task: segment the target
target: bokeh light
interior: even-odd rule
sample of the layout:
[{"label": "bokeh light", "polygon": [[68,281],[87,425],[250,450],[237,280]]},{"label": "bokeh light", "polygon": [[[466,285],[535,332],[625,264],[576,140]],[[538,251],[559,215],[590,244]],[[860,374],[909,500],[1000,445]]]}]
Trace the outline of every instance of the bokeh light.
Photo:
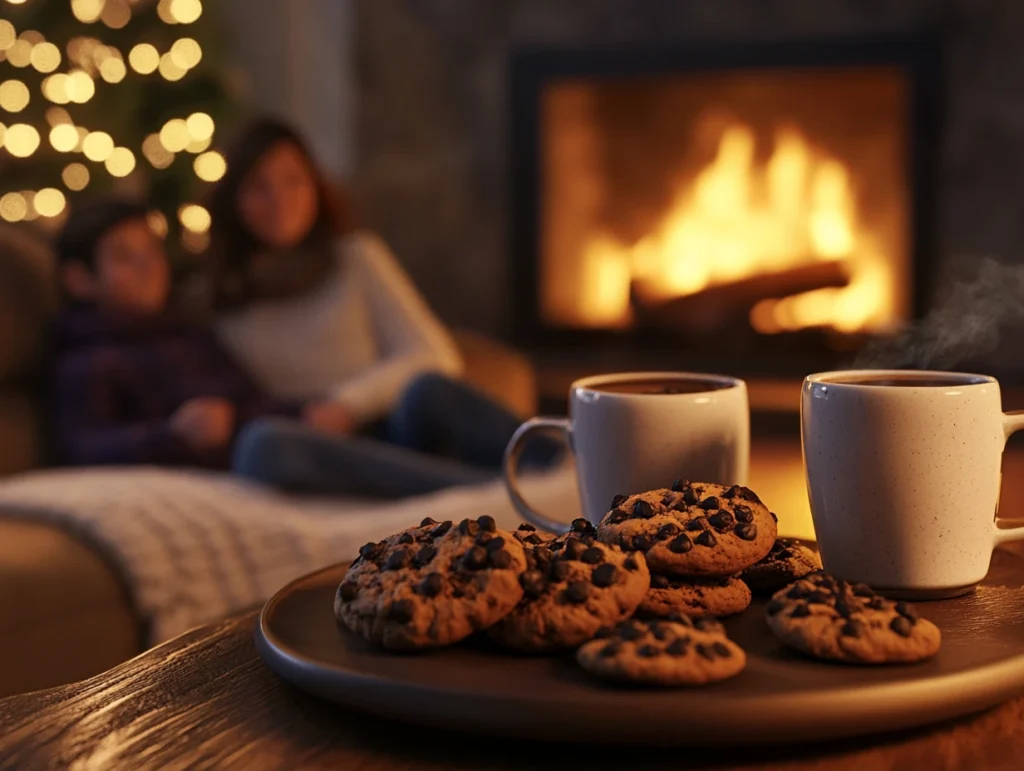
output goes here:
[{"label": "bokeh light", "polygon": [[71,8],[74,15],[80,22],[89,24],[96,22],[100,17],[105,5],[104,0],[71,0]]},{"label": "bokeh light", "polygon": [[57,73],[43,80],[41,87],[44,95],[48,100],[57,104],[66,104],[70,101],[69,92],[70,79],[67,74],[61,73]]},{"label": "bokeh light", "polygon": [[75,152],[82,152],[83,148],[84,142],[89,133],[88,129],[81,126],[77,126],[76,130],[78,134],[78,142],[75,148]]},{"label": "bokeh light", "polygon": [[53,127],[49,134],[49,140],[54,149],[60,152],[70,152],[75,149],[78,143],[78,133],[75,126],[68,123],[62,123]]},{"label": "bokeh light", "polygon": [[90,174],[88,169],[83,163],[74,162],[66,166],[62,172],[62,179],[66,187],[73,191],[79,191],[85,188],[89,184],[90,178]]},{"label": "bokeh light", "polygon": [[159,135],[161,142],[165,149],[171,152],[179,152],[186,149],[191,139],[185,120],[179,118],[170,120],[162,127]]},{"label": "bokeh light", "polygon": [[168,81],[177,81],[183,78],[188,71],[175,63],[173,56],[169,53],[165,53],[159,60],[159,71],[161,76]]},{"label": "bokeh light", "polygon": [[125,177],[135,169],[136,161],[134,154],[128,148],[122,147],[116,147],[105,161],[106,170],[114,177]]},{"label": "bokeh light", "polygon": [[186,124],[189,135],[194,140],[200,141],[209,139],[214,135],[215,125],[213,120],[208,114],[201,112],[194,112],[186,120]]},{"label": "bokeh light", "polygon": [[186,204],[179,208],[178,213],[179,220],[184,228],[191,231],[199,233],[206,232],[209,228],[211,223],[211,219],[208,211],[203,207],[197,204]]},{"label": "bokeh light", "polygon": [[26,203],[26,212],[24,217],[24,221],[33,221],[38,218],[39,214],[33,207],[36,192],[29,190],[19,191]]},{"label": "bokeh light", "polygon": [[35,195],[32,202],[33,208],[41,215],[45,217],[55,217],[65,209],[66,201],[64,194],[59,190],[55,188],[50,187],[39,190]]},{"label": "bokeh light", "polygon": [[63,107],[48,107],[45,114],[47,122],[52,126],[55,126],[61,124],[68,124],[73,123],[69,114]]},{"label": "bokeh light", "polygon": [[149,134],[142,143],[142,151],[147,160],[154,168],[161,169],[167,168],[173,161],[175,157],[174,153],[170,152],[163,146],[159,134]]},{"label": "bokeh light", "polygon": [[170,8],[171,0],[159,0],[157,7],[157,13],[160,19],[166,24],[173,25],[178,23],[172,14]]},{"label": "bokeh light", "polygon": [[[18,37],[26,41],[33,46],[43,43],[45,39],[44,35],[37,30],[30,30],[23,31]],[[31,190],[27,192],[31,195]]]},{"label": "bokeh light", "polygon": [[120,29],[127,25],[131,18],[131,10],[126,0],[105,0],[100,17],[101,21],[108,27],[114,29]]},{"label": "bokeh light", "polygon": [[6,125],[0,122],[0,148],[3,147],[7,129]]},{"label": "bokeh light", "polygon": [[166,238],[168,231],[168,223],[164,214],[157,210],[150,210],[146,216],[146,220],[149,227],[159,238]]},{"label": "bokeh light", "polygon": [[175,41],[170,50],[171,56],[176,64],[180,67],[187,70],[193,68],[198,65],[202,58],[202,50],[198,42],[191,38],[182,38]]},{"label": "bokeh light", "polygon": [[60,49],[52,43],[46,42],[42,42],[32,47],[30,54],[30,62],[35,69],[42,73],[50,73],[57,69],[61,61],[61,56]]},{"label": "bokeh light", "polygon": [[169,4],[169,14],[178,24],[188,24],[196,21],[202,13],[202,4],[200,0],[171,0]]},{"label": "bokeh light", "polygon": [[99,131],[89,132],[82,144],[82,148],[83,152],[88,159],[97,162],[101,162],[109,158],[114,149],[114,143],[112,137],[105,132]]},{"label": "bokeh light", "polygon": [[219,152],[211,151],[199,155],[195,160],[193,166],[197,177],[206,182],[214,182],[220,179],[226,171],[226,162],[223,156]]},{"label": "bokeh light", "polygon": [[32,45],[28,40],[21,38],[13,43],[6,51],[6,58],[9,63],[16,67],[26,67],[30,64]]},{"label": "bokeh light", "polygon": [[181,244],[189,251],[197,254],[204,252],[208,247],[210,243],[210,235],[208,231],[198,232],[187,230],[183,230],[181,234]]},{"label": "bokeh light", "polygon": [[134,46],[129,53],[129,63],[134,70],[139,73],[145,75],[154,72],[160,64],[160,57],[158,51],[153,45],[147,43],[143,43]]},{"label": "bokeh light", "polygon": [[14,192],[10,192],[0,197],[0,217],[9,222],[18,222],[25,218],[28,210],[28,205],[26,199],[21,193]]},{"label": "bokeh light", "polygon": [[29,88],[23,82],[16,80],[7,80],[0,84],[0,108],[10,112],[20,112],[29,104],[30,98]]},{"label": "bokeh light", "polygon": [[6,51],[13,45],[16,39],[16,29],[10,22],[4,19],[0,19],[0,51]]},{"label": "bokeh light", "polygon": [[111,56],[105,59],[99,66],[99,73],[103,80],[109,83],[117,83],[124,79],[126,75],[126,68],[124,62],[118,57]]},{"label": "bokeh light", "polygon": [[30,157],[38,148],[40,143],[40,136],[37,130],[31,124],[17,123],[8,127],[5,136],[4,145],[11,155],[20,158]]},{"label": "bokeh light", "polygon": [[76,70],[69,73],[66,88],[67,95],[70,101],[80,104],[88,102],[95,94],[95,85],[93,79],[83,70]]}]

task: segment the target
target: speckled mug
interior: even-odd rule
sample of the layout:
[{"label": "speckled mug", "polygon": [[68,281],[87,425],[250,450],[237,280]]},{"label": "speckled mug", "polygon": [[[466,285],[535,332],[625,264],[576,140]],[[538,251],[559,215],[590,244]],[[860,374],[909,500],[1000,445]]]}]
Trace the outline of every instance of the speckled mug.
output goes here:
[{"label": "speckled mug", "polygon": [[993,548],[1000,543],[1024,538],[1024,527],[999,527],[996,515],[999,496],[1002,452],[1009,434],[1024,428],[1024,413],[1002,413],[999,384],[990,376],[946,372],[895,370],[863,370],[814,374],[804,380],[801,401],[802,446],[813,521],[825,569],[843,579],[865,582],[890,595],[919,599],[955,596],[970,591],[987,573]]}]

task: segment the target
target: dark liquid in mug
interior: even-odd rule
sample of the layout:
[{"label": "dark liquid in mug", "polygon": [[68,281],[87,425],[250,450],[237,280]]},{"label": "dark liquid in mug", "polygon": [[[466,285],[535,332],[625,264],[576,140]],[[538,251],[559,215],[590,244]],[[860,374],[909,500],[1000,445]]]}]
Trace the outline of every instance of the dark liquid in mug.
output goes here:
[{"label": "dark liquid in mug", "polygon": [[876,376],[866,375],[831,378],[824,383],[830,383],[854,385],[897,387],[952,387],[983,383],[988,381],[982,378],[966,376],[962,377],[927,377],[911,373],[905,375],[895,375],[889,374]]},{"label": "dark liquid in mug", "polygon": [[604,383],[588,386],[589,390],[601,392],[625,394],[664,395],[706,392],[731,388],[732,384],[720,381],[704,380],[665,379],[661,380],[639,380],[612,382]]}]

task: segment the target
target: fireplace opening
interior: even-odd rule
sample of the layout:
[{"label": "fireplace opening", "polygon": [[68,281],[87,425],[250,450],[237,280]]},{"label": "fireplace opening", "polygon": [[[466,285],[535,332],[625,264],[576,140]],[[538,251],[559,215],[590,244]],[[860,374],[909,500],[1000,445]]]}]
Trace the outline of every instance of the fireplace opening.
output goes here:
[{"label": "fireplace opening", "polygon": [[888,334],[918,315],[928,283],[929,183],[936,126],[928,87],[938,70],[917,44],[823,44],[747,49],[743,55],[689,51],[520,52],[513,60],[513,212],[511,238],[516,276],[517,331],[536,340],[598,346],[624,342],[626,349],[673,346],[771,356],[778,365],[780,352],[804,367],[808,361],[827,363],[848,354],[872,336]]}]

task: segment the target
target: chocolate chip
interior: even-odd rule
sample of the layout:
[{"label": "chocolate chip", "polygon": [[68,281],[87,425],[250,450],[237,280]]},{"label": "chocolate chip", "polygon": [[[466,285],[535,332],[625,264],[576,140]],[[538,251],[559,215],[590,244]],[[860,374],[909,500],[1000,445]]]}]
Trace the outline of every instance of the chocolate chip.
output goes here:
[{"label": "chocolate chip", "polygon": [[404,544],[411,544],[415,541],[411,534],[406,532],[407,533],[402,533],[398,540],[399,543]]},{"label": "chocolate chip", "polygon": [[669,639],[672,635],[670,628],[663,624],[658,622],[652,622],[649,626],[652,634],[656,639],[663,642]]},{"label": "chocolate chip", "polygon": [[623,647],[621,643],[617,641],[613,641],[606,644],[602,649],[600,653],[601,657],[609,657],[617,655],[620,653]]},{"label": "chocolate chip", "polygon": [[511,566],[513,559],[511,554],[506,549],[490,552],[488,561],[491,566],[497,569],[506,569]]},{"label": "chocolate chip", "polygon": [[683,656],[687,654],[690,642],[690,638],[686,637],[682,637],[675,640],[664,649],[666,653],[672,656]]},{"label": "chocolate chip", "polygon": [[639,518],[648,519],[655,516],[655,511],[652,505],[643,499],[639,499],[634,504],[632,511],[633,516]]},{"label": "chocolate chip", "polygon": [[807,603],[812,604],[830,604],[832,599],[832,595],[819,589],[811,592],[805,598]]},{"label": "chocolate chip", "polygon": [[567,560],[579,560],[587,549],[587,547],[577,539],[568,539],[563,550],[563,558]]},{"label": "chocolate chip", "polygon": [[645,552],[651,548],[652,544],[651,540],[644,534],[638,534],[633,537],[631,544],[634,550]]},{"label": "chocolate chip", "polygon": [[912,622],[916,622],[920,617],[914,608],[905,602],[897,602],[895,606],[895,611],[901,616]]},{"label": "chocolate chip", "polygon": [[631,515],[626,511],[620,508],[616,508],[604,517],[603,523],[608,524],[618,524],[631,518]]},{"label": "chocolate chip", "polygon": [[666,540],[672,538],[680,532],[680,530],[674,523],[668,523],[659,528],[656,536],[657,540]]},{"label": "chocolate chip", "polygon": [[505,541],[503,537],[498,536],[492,538],[486,542],[485,547],[486,551],[493,552],[497,551],[503,548],[505,544]]},{"label": "chocolate chip", "polygon": [[600,588],[604,588],[612,585],[615,581],[617,574],[617,570],[615,566],[609,563],[605,563],[595,568],[591,575],[591,580],[594,585]]},{"label": "chocolate chip", "polygon": [[677,479],[673,481],[671,486],[671,490],[675,492],[684,492],[685,489],[690,487],[690,484],[688,480],[681,479]]},{"label": "chocolate chip", "polygon": [[838,615],[843,618],[848,618],[852,615],[853,611],[846,603],[840,601],[835,604],[834,609]]},{"label": "chocolate chip", "polygon": [[690,506],[696,505],[699,499],[697,493],[692,486],[688,486],[682,491],[683,497],[683,503]]},{"label": "chocolate chip", "polygon": [[625,558],[623,565],[626,569],[632,572],[638,570],[639,565],[634,555],[630,554]]},{"label": "chocolate chip", "polygon": [[384,566],[384,570],[397,570],[401,569],[406,565],[409,555],[407,549],[398,549],[390,554]]},{"label": "chocolate chip", "polygon": [[658,574],[651,574],[650,579],[650,587],[656,589],[667,589],[670,585],[670,581],[666,576]]},{"label": "chocolate chip", "polygon": [[790,613],[790,617],[795,618],[807,617],[811,615],[809,606],[805,602],[800,602],[794,606]]},{"label": "chocolate chip", "polygon": [[479,546],[474,546],[463,555],[462,562],[462,566],[469,570],[477,570],[483,568],[487,562],[488,555],[485,549]]},{"label": "chocolate chip", "polygon": [[689,538],[684,534],[680,534],[669,543],[668,547],[670,551],[676,554],[682,554],[691,550],[693,545]]},{"label": "chocolate chip", "polygon": [[715,656],[715,652],[713,647],[704,643],[699,643],[694,647],[699,655],[708,660],[714,660]]},{"label": "chocolate chip", "polygon": [[709,523],[717,530],[721,532],[727,531],[732,528],[736,521],[732,514],[726,510],[721,510],[708,517]]},{"label": "chocolate chip", "polygon": [[612,637],[615,631],[613,626],[604,625],[598,628],[598,629],[594,634],[594,639],[604,639]]},{"label": "chocolate chip", "polygon": [[651,644],[645,644],[637,647],[637,654],[642,657],[648,658],[652,658],[661,654],[661,650],[658,646]]},{"label": "chocolate chip", "polygon": [[615,509],[622,503],[628,499],[628,496],[620,494],[618,494],[613,497],[610,509]]},{"label": "chocolate chip", "polygon": [[754,515],[751,509],[745,505],[741,504],[735,506],[733,510],[736,520],[743,523],[751,523],[754,519]]},{"label": "chocolate chip", "polygon": [[577,518],[572,521],[571,526],[573,532],[585,535],[596,535],[596,530],[593,524],[585,518]]},{"label": "chocolate chip", "polygon": [[358,553],[360,557],[366,560],[372,560],[377,556],[378,544],[373,542],[368,542],[360,548]]},{"label": "chocolate chip", "polygon": [[356,583],[350,582],[343,582],[339,588],[339,595],[342,601],[348,602],[354,600],[358,593],[358,587]]},{"label": "chocolate chip", "polygon": [[729,499],[735,498],[739,493],[740,489],[740,485],[733,485],[722,494],[722,497]]},{"label": "chocolate chip", "polygon": [[773,599],[767,602],[766,611],[769,616],[777,615],[779,612],[785,608],[785,603],[779,600]]},{"label": "chocolate chip", "polygon": [[537,547],[532,550],[532,556],[534,557],[538,564],[544,565],[548,564],[555,559],[554,553],[549,549],[545,547]]},{"label": "chocolate chip", "polygon": [[570,567],[565,561],[555,561],[551,563],[550,570],[550,576],[553,581],[564,581],[567,579],[570,572]]},{"label": "chocolate chip", "polygon": [[392,603],[388,615],[390,620],[400,623],[407,623],[412,620],[415,609],[414,603],[408,599],[402,599]]},{"label": "chocolate chip", "polygon": [[701,618],[693,621],[693,626],[697,629],[703,631],[719,631],[723,629],[722,624],[714,619],[710,618]]},{"label": "chocolate chip", "polygon": [[463,535],[472,536],[476,535],[479,530],[479,524],[475,521],[467,519],[463,519],[459,524],[458,528],[460,533]]},{"label": "chocolate chip", "polygon": [[751,523],[744,523],[736,526],[734,533],[743,540],[752,541],[757,538],[757,526]]},{"label": "chocolate chip", "polygon": [[421,548],[414,558],[415,567],[424,567],[433,560],[437,553],[437,549],[429,544]]},{"label": "chocolate chip", "polygon": [[531,570],[523,573],[519,578],[520,584],[528,596],[533,597],[538,597],[545,592],[546,584],[543,573],[538,570]]},{"label": "chocolate chip", "polygon": [[712,648],[717,655],[722,658],[729,658],[733,655],[731,649],[724,643],[720,641],[716,641],[712,644]]},{"label": "chocolate chip", "polygon": [[437,524],[437,521],[428,516],[423,518],[420,523],[420,527],[425,527]]},{"label": "chocolate chip", "polygon": [[885,599],[879,596],[876,596],[867,603],[866,607],[873,610],[883,610],[887,608],[887,603]]},{"label": "chocolate chip", "polygon": [[788,599],[801,599],[809,595],[814,590],[803,583],[794,583],[786,594]]},{"label": "chocolate chip", "polygon": [[623,640],[630,641],[634,641],[642,638],[645,634],[645,630],[639,625],[634,622],[624,622],[618,629],[618,637]]},{"label": "chocolate chip", "polygon": [[480,531],[475,539],[475,544],[483,546],[491,540],[495,538],[496,536],[486,531]]},{"label": "chocolate chip", "polygon": [[525,536],[521,538],[522,542],[533,545],[538,545],[543,543],[543,538],[535,533]]},{"label": "chocolate chip", "polygon": [[675,497],[672,493],[664,495],[661,502],[664,507],[670,507],[675,503]]},{"label": "chocolate chip", "polygon": [[706,521],[703,517],[698,517],[691,520],[685,525],[685,530],[693,532],[706,530],[707,526]]},{"label": "chocolate chip", "polygon": [[599,548],[595,546],[586,549],[581,555],[581,559],[584,563],[594,565],[602,563],[604,560],[604,552]]},{"label": "chocolate chip", "polygon": [[773,521],[777,523],[778,519],[777,515],[773,512],[769,512],[770,516],[772,517]]},{"label": "chocolate chip", "polygon": [[703,500],[700,504],[700,508],[708,511],[715,510],[720,508],[720,503],[718,497],[712,496]]},{"label": "chocolate chip", "polygon": [[759,504],[761,504],[760,498],[750,489],[739,485],[737,496],[738,497],[744,500]]},{"label": "chocolate chip", "polygon": [[590,585],[584,581],[576,581],[568,585],[565,591],[565,596],[568,601],[572,603],[577,604],[585,602],[589,595],[590,591]]},{"label": "chocolate chip", "polygon": [[420,594],[426,597],[435,597],[440,593],[443,587],[443,578],[441,573],[433,572],[426,575],[419,583],[417,589]]},{"label": "chocolate chip", "polygon": [[694,540],[695,543],[706,547],[713,547],[717,545],[717,539],[712,531],[708,530],[705,530],[697,536]]},{"label": "chocolate chip", "polygon": [[453,523],[450,521],[443,521],[431,530],[429,534],[431,538],[437,538],[446,534],[451,528]]},{"label": "chocolate chip", "polygon": [[849,637],[860,637],[864,632],[864,626],[862,622],[856,619],[851,618],[844,623],[840,630],[841,635]]},{"label": "chocolate chip", "polygon": [[533,525],[528,523],[521,523],[517,528],[518,531],[535,532],[537,528]]},{"label": "chocolate chip", "polygon": [[890,628],[896,633],[903,637],[910,637],[913,630],[913,623],[907,618],[901,615],[896,615],[890,623]]}]

